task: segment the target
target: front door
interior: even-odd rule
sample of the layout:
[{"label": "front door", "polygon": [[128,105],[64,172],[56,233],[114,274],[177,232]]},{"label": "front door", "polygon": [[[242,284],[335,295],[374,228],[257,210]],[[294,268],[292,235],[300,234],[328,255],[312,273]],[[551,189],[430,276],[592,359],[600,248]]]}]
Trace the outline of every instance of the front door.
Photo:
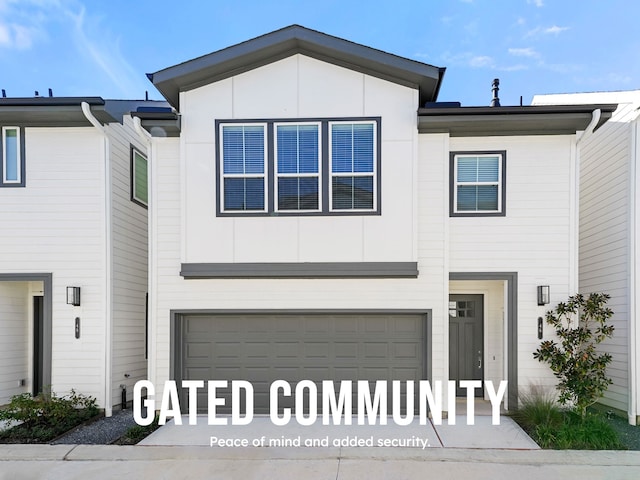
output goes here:
[{"label": "front door", "polygon": [[[483,295],[450,295],[449,308],[449,378],[457,383],[456,396],[466,396],[466,389],[460,389],[459,380],[483,380],[483,299]],[[475,389],[475,396],[483,397],[483,389]]]},{"label": "front door", "polygon": [[42,392],[43,388],[43,343],[44,317],[43,312],[44,300],[44,296],[33,296],[33,374],[32,393],[34,396]]}]

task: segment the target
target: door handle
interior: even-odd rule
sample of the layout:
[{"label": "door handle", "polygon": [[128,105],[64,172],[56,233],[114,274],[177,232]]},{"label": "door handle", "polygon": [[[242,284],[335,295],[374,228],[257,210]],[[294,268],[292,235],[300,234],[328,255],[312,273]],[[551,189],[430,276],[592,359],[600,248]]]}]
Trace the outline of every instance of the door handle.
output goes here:
[{"label": "door handle", "polygon": [[478,354],[478,369],[482,369],[482,358],[481,351],[479,351]]}]

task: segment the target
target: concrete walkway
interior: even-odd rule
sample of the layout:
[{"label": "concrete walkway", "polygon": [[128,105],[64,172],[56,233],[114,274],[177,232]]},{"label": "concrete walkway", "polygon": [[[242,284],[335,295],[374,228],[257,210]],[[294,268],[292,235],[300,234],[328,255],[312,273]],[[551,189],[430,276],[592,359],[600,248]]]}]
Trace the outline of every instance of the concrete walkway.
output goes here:
[{"label": "concrete walkway", "polygon": [[118,478],[161,479],[258,479],[353,480],[357,479],[374,480],[382,479],[405,480],[433,478],[444,479],[472,478],[478,480],[579,479],[640,479],[640,452],[520,450],[436,448],[422,450],[380,447],[279,448],[245,448],[110,446],[88,445],[0,445],[0,479],[89,479],[98,480]]}]

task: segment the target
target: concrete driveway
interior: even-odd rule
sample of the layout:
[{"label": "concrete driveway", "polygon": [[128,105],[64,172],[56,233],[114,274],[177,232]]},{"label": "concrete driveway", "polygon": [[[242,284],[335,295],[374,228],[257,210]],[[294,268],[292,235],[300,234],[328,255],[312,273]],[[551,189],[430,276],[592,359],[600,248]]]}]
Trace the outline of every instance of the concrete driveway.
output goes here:
[{"label": "concrete driveway", "polygon": [[189,425],[187,416],[182,417],[182,425],[178,425],[172,420],[142,441],[139,445],[154,446],[209,446],[216,449],[243,449],[259,447],[281,447],[293,449],[314,447],[323,449],[338,448],[369,448],[382,447],[402,449],[465,448],[519,449],[534,450],[540,447],[509,417],[501,416],[500,425],[492,425],[490,416],[477,415],[474,425],[466,425],[466,416],[456,416],[456,425],[448,425],[446,418],[441,425],[433,425],[430,420],[425,426],[415,422],[406,426],[397,426],[390,418],[387,425],[322,425],[319,421],[311,426],[301,426],[294,422],[284,426],[275,426],[268,417],[255,417],[249,425],[243,426],[232,425],[214,426],[207,425],[207,416],[198,416],[197,425]]}]

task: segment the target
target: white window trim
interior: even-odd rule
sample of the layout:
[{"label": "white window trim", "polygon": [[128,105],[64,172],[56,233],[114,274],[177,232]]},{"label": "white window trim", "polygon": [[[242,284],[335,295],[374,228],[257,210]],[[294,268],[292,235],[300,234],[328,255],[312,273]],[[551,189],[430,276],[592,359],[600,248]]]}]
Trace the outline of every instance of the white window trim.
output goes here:
[{"label": "white window trim", "polygon": [[[378,142],[377,137],[378,135],[377,122],[373,121],[332,121],[328,122],[328,130],[329,168],[328,176],[329,186],[329,212],[352,212],[356,213],[361,212],[375,212],[377,209],[377,191],[378,181],[377,162],[378,154],[377,149]],[[340,124],[364,124],[373,125],[373,172],[345,172],[333,173],[333,167],[332,136],[333,125],[338,125]],[[333,209],[333,177],[369,177],[373,176],[373,200],[371,209]]]},{"label": "white window trim", "polygon": [[[257,213],[264,213],[268,211],[268,190],[269,186],[268,177],[268,159],[269,155],[267,138],[268,134],[266,123],[244,123],[228,122],[219,124],[220,158],[219,166],[220,170],[220,211],[223,213],[230,213],[236,215],[249,215]],[[263,159],[263,172],[261,175],[253,174],[224,174],[224,136],[223,131],[225,126],[240,126],[244,127],[251,126],[259,126],[263,128],[263,150],[264,154]],[[263,210],[254,209],[250,210],[229,210],[225,208],[224,181],[227,178],[262,178],[264,187]]]},{"label": "white window trim", "polygon": [[[298,213],[321,212],[322,206],[322,150],[322,127],[321,122],[278,122],[273,124],[274,146],[274,208],[276,212],[291,213]],[[318,173],[279,173],[278,168],[278,139],[277,130],[280,125],[290,126],[315,125],[318,127],[318,156],[317,160],[318,168]],[[303,210],[299,209],[294,210],[288,209],[280,209],[279,205],[278,184],[278,178],[294,178],[318,178],[318,209],[307,209]]]},{"label": "white window trim", "polygon": [[[22,182],[22,158],[21,143],[20,128],[16,126],[2,126],[2,171],[3,173],[2,184],[11,185],[20,185]],[[16,163],[17,180],[11,180],[7,179],[7,163],[6,136],[8,130],[15,130],[16,134],[17,146],[16,145],[17,153]]]},{"label": "white window trim", "polygon": [[[454,194],[453,198],[454,208],[454,213],[461,214],[476,215],[502,213],[503,211],[502,199],[503,179],[503,171],[502,173],[504,159],[503,154],[499,153],[481,154],[465,154],[461,153],[454,156]],[[458,157],[491,158],[498,157],[498,180],[491,182],[458,182]],[[458,210],[458,187],[461,186],[487,186],[498,185],[497,198],[498,208],[495,210]]]}]

